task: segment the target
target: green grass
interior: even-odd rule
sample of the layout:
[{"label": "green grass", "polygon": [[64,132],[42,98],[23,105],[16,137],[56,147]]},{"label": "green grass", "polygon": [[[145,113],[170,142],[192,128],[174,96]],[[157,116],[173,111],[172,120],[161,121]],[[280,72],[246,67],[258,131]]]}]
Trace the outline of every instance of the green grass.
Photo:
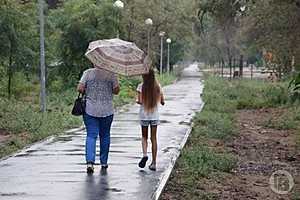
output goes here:
[{"label": "green grass", "polygon": [[192,147],[185,149],[182,153],[182,161],[181,166],[183,167],[184,171],[190,172],[193,177],[209,177],[209,175],[215,172],[230,172],[231,170],[235,165],[235,159],[231,155],[223,153],[217,153],[213,150],[202,144],[200,145],[193,145]]},{"label": "green grass", "polygon": [[185,171],[194,175],[199,176],[206,177],[215,172],[229,172],[235,166],[235,161],[231,155],[223,152],[222,153],[216,152],[212,149],[208,147],[204,141],[208,139],[217,139],[224,140],[229,139],[236,134],[236,128],[234,122],[234,114],[237,106],[236,102],[228,97],[228,92],[223,88],[230,84],[222,79],[216,79],[211,77],[205,81],[205,87],[203,97],[203,99],[206,104],[201,113],[197,113],[193,120],[193,129],[187,144],[187,147],[183,150],[182,155],[179,161],[186,170]]},{"label": "green grass", "polygon": [[236,104],[236,109],[254,109],[261,108],[276,107],[281,105],[285,105],[290,103],[290,98],[288,89],[288,82],[283,82],[275,83],[267,82],[263,80],[241,80],[225,81],[218,77],[209,76],[205,83],[214,82],[212,85],[208,84],[204,87],[209,91],[206,95],[207,97],[206,102],[215,101],[222,102],[224,98],[228,101],[230,100]]},{"label": "green grass", "polygon": [[[203,180],[208,179],[215,181],[224,177],[235,167],[237,161],[235,157],[227,152],[225,148],[220,149],[209,145],[210,140],[225,141],[232,140],[234,135],[238,135],[235,118],[235,114],[238,109],[251,109],[281,107],[289,107],[289,111],[281,117],[279,121],[270,121],[267,125],[281,129],[292,129],[299,128],[300,110],[299,104],[292,102],[287,89],[287,82],[271,83],[260,80],[236,80],[230,81],[217,77],[211,76],[207,76],[205,80],[205,87],[202,97],[205,103],[204,109],[194,117],[192,132],[177,162],[170,179],[170,186],[167,185],[166,191],[171,186],[180,187],[182,191],[179,195],[181,199],[209,199],[207,200],[217,199],[216,194],[207,193],[203,187],[207,183]],[[300,143],[300,134],[299,136],[299,145]],[[174,191],[172,187],[170,191]]]},{"label": "green grass", "polygon": [[289,106],[291,105],[283,107],[285,109],[286,109],[284,113],[278,117],[270,116],[270,118],[262,123],[263,126],[269,128],[280,130],[291,130],[300,129],[300,107],[299,105],[295,105]]},{"label": "green grass", "polygon": [[2,145],[0,151],[0,157],[6,156],[27,145],[43,139],[51,135],[61,134],[65,130],[71,128],[80,126],[82,122],[81,118],[70,115],[70,111],[72,107],[74,98],[77,96],[69,90],[59,95],[49,95],[48,108],[48,112],[44,114],[40,113],[38,104],[19,101],[13,98],[9,100],[5,98],[0,98],[0,128],[5,130],[10,133],[11,139]]},{"label": "green grass", "polygon": [[177,76],[175,73],[172,73],[168,74],[166,73],[161,75],[157,74],[156,73],[156,77],[159,82],[161,85],[162,86],[168,85],[173,83],[176,80]]},{"label": "green grass", "polygon": [[236,159],[230,154],[225,151],[220,151],[210,147],[207,141],[211,139],[227,140],[236,134],[236,128],[234,122],[234,114],[237,108],[237,101],[230,98],[228,92],[223,88],[230,87],[229,82],[213,77],[209,77],[205,82],[205,87],[203,97],[205,103],[206,103],[204,108],[201,113],[197,113],[193,120],[193,129],[185,147],[182,152],[176,164],[175,169],[172,174],[170,180],[175,185],[181,185],[183,192],[179,194],[181,199],[200,199],[198,198],[210,200],[217,199],[216,195],[205,192],[202,188],[204,183],[201,179],[208,179],[230,173],[236,164]]},{"label": "green grass", "polygon": [[292,195],[292,200],[300,200],[300,193],[298,192],[294,192]]},{"label": "green grass", "polygon": [[212,111],[207,108],[204,108],[203,112],[195,117],[193,121],[194,122],[193,133],[195,136],[199,136],[206,137],[214,139],[225,139],[235,134],[235,126],[233,122],[233,115],[229,113],[225,113],[216,112]]}]

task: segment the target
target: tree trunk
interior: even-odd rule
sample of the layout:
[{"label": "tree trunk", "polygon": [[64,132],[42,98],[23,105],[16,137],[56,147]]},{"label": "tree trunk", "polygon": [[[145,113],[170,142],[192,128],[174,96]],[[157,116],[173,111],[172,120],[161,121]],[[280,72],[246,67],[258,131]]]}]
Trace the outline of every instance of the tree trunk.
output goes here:
[{"label": "tree trunk", "polygon": [[8,93],[8,97],[10,100],[11,96],[11,90],[12,74],[13,74],[12,71],[12,48],[10,48],[10,50],[9,63],[7,72],[8,76],[8,83],[7,87]]},{"label": "tree trunk", "polygon": [[230,41],[228,37],[225,37],[227,49],[228,64],[230,69],[230,73],[229,77],[230,81],[232,77],[232,56],[231,52],[232,54],[230,47]]},{"label": "tree trunk", "polygon": [[222,73],[221,71],[222,75],[222,79],[224,76],[224,69],[225,63],[223,57],[222,59],[221,63],[222,62],[221,66],[222,70],[221,68]]},{"label": "tree trunk", "polygon": [[236,67],[236,58],[233,58],[233,72],[235,75]]},{"label": "tree trunk", "polygon": [[280,63],[278,66],[278,77],[280,81],[282,78],[282,66]]},{"label": "tree trunk", "polygon": [[239,69],[239,76],[242,77],[243,77],[243,64],[244,60],[243,62],[244,58],[243,60],[243,55],[240,55]]},{"label": "tree trunk", "polygon": [[132,18],[134,18],[135,11],[133,6],[132,8],[131,6],[130,11],[130,20],[128,26],[127,39],[128,41],[132,41],[132,32],[134,28],[134,25],[132,21]]},{"label": "tree trunk", "polygon": [[218,62],[218,75],[220,75],[221,63],[220,59]]}]

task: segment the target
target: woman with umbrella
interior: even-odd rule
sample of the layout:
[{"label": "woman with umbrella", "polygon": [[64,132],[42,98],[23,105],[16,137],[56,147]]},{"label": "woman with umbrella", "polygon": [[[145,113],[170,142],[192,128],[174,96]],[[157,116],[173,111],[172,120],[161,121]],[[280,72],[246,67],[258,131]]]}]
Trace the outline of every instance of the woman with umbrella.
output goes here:
[{"label": "woman with umbrella", "polygon": [[86,70],[83,74],[79,82],[78,87],[78,92],[85,94],[86,102],[86,108],[85,113],[83,117],[87,132],[86,143],[86,151],[87,173],[94,173],[94,167],[96,151],[96,141],[99,134],[100,140],[100,162],[102,169],[106,169],[108,166],[108,158],[110,143],[110,130],[113,119],[114,110],[113,105],[113,94],[117,95],[119,93],[120,89],[117,76],[114,74],[105,70],[94,67],[94,68]]},{"label": "woman with umbrella", "polygon": [[85,94],[86,102],[86,109],[83,117],[87,132],[86,143],[86,151],[87,173],[93,173],[96,153],[96,141],[99,134],[100,141],[100,163],[103,169],[108,169],[108,158],[110,143],[110,131],[114,112],[112,100],[114,94],[118,94],[120,90],[118,79],[116,74],[127,75],[125,76],[138,75],[148,73],[150,65],[146,62],[147,60],[145,53],[136,46],[135,44],[118,39],[111,39],[109,40],[99,40],[90,43],[88,50],[85,55],[94,64],[94,68],[86,70],[83,74],[78,85],[78,91]]}]

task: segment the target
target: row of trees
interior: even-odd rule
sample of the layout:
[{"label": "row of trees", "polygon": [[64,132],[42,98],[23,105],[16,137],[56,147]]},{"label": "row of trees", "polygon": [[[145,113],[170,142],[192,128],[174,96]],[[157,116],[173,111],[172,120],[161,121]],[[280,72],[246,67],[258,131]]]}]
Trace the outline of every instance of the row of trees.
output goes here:
[{"label": "row of trees", "polygon": [[[119,30],[121,39],[132,41],[146,51],[147,45],[147,33],[150,28],[152,57],[156,65],[159,61],[160,45],[160,39],[158,35],[159,31],[165,31],[172,40],[171,51],[171,65],[184,58],[184,51],[188,48],[192,38],[193,0],[182,1],[180,0],[155,0],[151,1],[145,0],[124,0],[125,8],[120,10],[113,7],[114,0],[47,0],[48,5],[45,9],[46,27],[45,26],[46,40],[46,54],[47,78],[48,86],[51,81],[60,77],[72,84],[77,80],[82,71],[91,65],[84,56],[89,43],[94,40],[113,38],[117,36],[117,29]],[[0,73],[8,75],[3,77],[7,77],[7,89],[9,96],[11,93],[11,84],[13,76],[16,72],[21,72],[30,76],[34,76],[38,77],[39,54],[38,9],[37,1],[31,0],[0,0],[0,38],[3,43],[0,48]],[[145,26],[145,19],[152,18],[154,26],[150,27]]]},{"label": "row of trees", "polygon": [[[171,53],[171,65],[184,58],[185,49],[189,46],[192,36],[192,24],[193,0],[184,1],[178,0],[164,0],[160,1],[156,0],[151,1],[145,0],[124,0],[125,7],[121,11],[113,7],[114,0],[47,0],[48,5],[45,9],[46,27],[45,26],[46,38],[46,54],[47,76],[47,85],[58,78],[62,79],[73,85],[82,71],[87,68],[90,64],[84,55],[90,41],[101,39],[115,38],[117,34],[117,29],[119,30],[121,39],[132,41],[145,50],[147,46],[147,33],[150,28],[152,56],[155,64],[159,62],[160,44],[160,39],[158,35],[159,31],[165,31],[172,40]],[[10,96],[12,81],[15,73],[19,73],[25,74],[28,79],[36,80],[39,72],[39,33],[38,8],[37,1],[31,0],[0,0],[0,40],[4,42],[0,45],[0,69],[1,77],[8,77],[1,80],[1,84],[7,85],[7,92]],[[145,19],[152,18],[154,26],[150,27],[145,26]],[[3,96],[3,87],[0,88]]]},{"label": "row of trees", "polygon": [[272,65],[279,74],[292,72],[293,66],[300,63],[300,46],[298,45],[300,41],[300,2],[297,0],[288,0],[284,1],[278,0],[266,0],[262,1],[250,0],[197,0],[198,16],[195,26],[195,30],[200,38],[198,44],[201,53],[197,54],[207,62],[213,64],[217,62],[227,63],[231,69],[233,60],[241,58],[241,54],[251,63],[263,58],[273,64]]},{"label": "row of trees", "polygon": [[[171,63],[173,64],[182,59],[188,53],[190,59],[199,59],[211,64],[219,63],[223,66],[228,65],[230,69],[239,64],[243,64],[243,58],[252,64],[265,56],[279,74],[293,72],[293,66],[299,66],[300,60],[300,33],[300,0],[266,0],[262,1],[250,0],[124,0],[125,7],[121,11],[113,7],[114,0],[47,0],[49,7],[45,8],[46,18],[46,52],[47,80],[48,86],[54,80],[61,77],[66,83],[74,84],[80,74],[89,64],[84,54],[90,41],[98,39],[115,38],[118,30],[122,39],[132,41],[145,50],[147,49],[147,34],[150,30],[152,57],[157,66],[159,62],[160,44],[159,31],[165,31],[172,41],[171,47]],[[11,95],[11,86],[14,74],[20,72],[25,75],[28,80],[36,80],[38,76],[39,55],[38,12],[37,2],[33,0],[0,0],[0,38],[2,42],[0,49],[0,75],[5,78],[1,79],[0,89],[3,95],[3,85],[7,85],[7,93]],[[144,21],[151,17],[154,23],[150,28],[146,26]]]},{"label": "row of trees", "polygon": [[[165,31],[168,37],[173,38],[171,63],[174,63],[183,58],[183,53],[189,42],[189,38],[191,34],[192,21],[188,17],[188,10],[192,10],[191,4],[187,3],[192,1],[171,0],[158,1],[136,0],[130,0],[124,1],[125,5],[124,9],[120,10],[113,7],[113,0],[102,1],[86,0],[72,0],[64,3],[63,8],[52,11],[51,16],[55,25],[54,33],[57,34],[57,30],[60,31],[58,43],[60,47],[60,58],[64,65],[61,69],[65,70],[63,74],[70,73],[75,76],[78,68],[84,69],[88,64],[87,60],[83,56],[89,42],[96,39],[111,38],[115,37],[119,31],[121,39],[135,42],[140,47],[146,51],[147,47],[147,34],[150,28],[151,44],[151,52],[153,52],[154,63],[158,63],[160,50],[160,39],[158,35],[159,31]],[[144,20],[151,17],[154,23],[152,27],[147,27]]]}]

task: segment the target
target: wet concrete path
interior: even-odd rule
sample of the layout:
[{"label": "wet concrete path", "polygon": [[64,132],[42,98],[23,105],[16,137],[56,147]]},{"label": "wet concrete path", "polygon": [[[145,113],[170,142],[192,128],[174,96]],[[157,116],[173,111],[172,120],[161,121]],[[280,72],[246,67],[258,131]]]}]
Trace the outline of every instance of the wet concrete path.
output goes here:
[{"label": "wet concrete path", "polygon": [[[101,173],[99,165],[95,167],[95,172],[93,176],[87,176],[86,171],[84,155],[85,131],[79,129],[35,145],[21,152],[14,156],[0,162],[0,200],[121,200],[125,199],[138,200],[156,199],[161,191],[174,164],[180,149],[187,137],[190,127],[190,122],[194,113],[199,110],[203,104],[200,98],[203,87],[200,81],[200,74],[196,65],[191,65],[183,71],[181,80],[164,88],[166,99],[166,105],[160,109],[161,124],[158,129],[158,164],[156,173],[151,171],[147,167],[143,170],[137,167],[141,154],[141,137],[140,128],[138,122],[138,105],[129,106],[126,110],[115,114],[111,135],[111,148],[109,160],[109,168],[106,173]],[[152,158],[150,152],[148,157]],[[151,160],[146,164],[150,164]]]}]

